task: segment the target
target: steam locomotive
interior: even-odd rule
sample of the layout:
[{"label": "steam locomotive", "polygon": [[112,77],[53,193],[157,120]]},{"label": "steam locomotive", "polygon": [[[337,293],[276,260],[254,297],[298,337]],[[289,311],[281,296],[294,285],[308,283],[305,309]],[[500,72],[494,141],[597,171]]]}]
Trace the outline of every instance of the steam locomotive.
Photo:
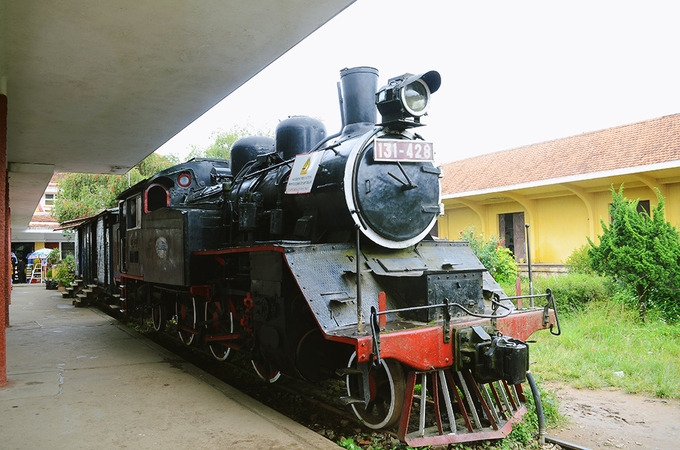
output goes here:
[{"label": "steam locomotive", "polygon": [[283,374],[314,382],[335,377],[345,380],[347,393],[340,399],[369,429],[397,428],[399,437],[411,445],[443,444],[505,437],[526,411],[523,387],[529,366],[528,338],[535,330],[552,328],[556,318],[552,294],[545,294],[545,307],[518,309],[508,300],[466,243],[436,239],[430,234],[442,210],[440,199],[440,170],[433,164],[434,146],[415,132],[442,80],[436,71],[392,78],[387,85],[377,90],[378,71],[367,66],[341,70],[339,88],[343,124],[341,132],[328,136],[322,122],[308,117],[291,117],[278,124],[275,137],[246,137],[233,144],[230,160],[194,159],[162,171],[120,194],[120,208],[71,225],[78,230],[78,272],[88,282],[95,282],[120,295],[121,309],[130,315],[149,314],[155,330],[164,330],[170,320],[183,343],[204,345],[216,359],[225,360],[234,352],[244,352],[263,381],[274,382]]}]

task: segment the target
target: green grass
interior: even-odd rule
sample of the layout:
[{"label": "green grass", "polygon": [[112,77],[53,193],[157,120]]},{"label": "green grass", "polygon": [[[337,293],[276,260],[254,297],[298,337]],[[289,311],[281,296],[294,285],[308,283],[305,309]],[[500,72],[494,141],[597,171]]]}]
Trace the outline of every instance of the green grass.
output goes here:
[{"label": "green grass", "polygon": [[544,332],[536,333],[533,337],[537,342],[531,346],[532,372],[540,374],[544,380],[566,382],[578,388],[620,388],[626,392],[680,400],[680,325],[669,325],[651,318],[645,323],[640,322],[637,313],[615,301],[591,303],[583,310],[561,318],[562,335],[557,337]]}]

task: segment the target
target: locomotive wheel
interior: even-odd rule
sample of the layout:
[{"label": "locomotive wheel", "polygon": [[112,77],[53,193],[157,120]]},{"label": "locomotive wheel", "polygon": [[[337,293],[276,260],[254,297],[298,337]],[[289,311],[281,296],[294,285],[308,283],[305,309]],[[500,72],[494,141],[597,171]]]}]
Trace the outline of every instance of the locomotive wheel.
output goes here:
[{"label": "locomotive wheel", "polygon": [[[208,335],[215,335],[232,334],[234,331],[233,313],[231,309],[225,312],[222,306],[223,302],[217,301],[205,302],[205,321],[211,323],[206,323],[206,330]],[[230,356],[231,348],[219,342],[209,342],[208,346],[213,357],[220,361],[226,360]],[[228,300],[226,303],[231,304]]]},{"label": "locomotive wheel", "polygon": [[153,327],[155,331],[160,332],[164,331],[166,327],[167,318],[167,314],[165,305],[161,303],[157,305],[153,306],[151,311],[152,321]]},{"label": "locomotive wheel", "polygon": [[[388,359],[382,359],[379,366],[370,365],[369,374],[370,397],[368,405],[364,406],[360,403],[351,405],[355,414],[368,428],[375,429],[390,428],[398,422],[401,414],[405,393],[405,378],[403,369],[399,361]],[[361,375],[346,375],[347,394],[351,397],[363,398],[360,388]],[[348,367],[355,367],[356,352],[349,359]]]},{"label": "locomotive wheel", "polygon": [[254,369],[259,377],[264,381],[268,383],[274,383],[280,378],[281,374],[279,370],[274,368],[269,364],[261,360],[257,360],[253,359],[251,362]]},{"label": "locomotive wheel", "polygon": [[194,330],[196,329],[196,299],[192,297],[187,301],[183,299],[176,302],[176,313],[179,337],[182,342],[187,345],[191,345],[193,343],[196,333],[188,331],[184,328],[190,328]]}]

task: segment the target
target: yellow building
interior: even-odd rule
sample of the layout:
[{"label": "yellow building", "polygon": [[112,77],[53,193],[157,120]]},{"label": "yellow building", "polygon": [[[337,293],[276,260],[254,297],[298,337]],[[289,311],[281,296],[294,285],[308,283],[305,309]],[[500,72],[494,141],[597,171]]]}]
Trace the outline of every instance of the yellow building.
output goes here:
[{"label": "yellow building", "polygon": [[602,231],[600,219],[609,220],[608,208],[611,201],[611,186],[618,190],[623,183],[625,198],[639,200],[639,207],[649,211],[657,204],[656,188],[665,199],[666,220],[677,228],[680,224],[680,113],[641,122],[447,163],[443,169],[442,193],[445,213],[439,220],[438,229],[440,238],[458,239],[462,230],[472,226],[487,239],[493,235],[498,236],[513,250],[518,261],[526,261],[526,236],[528,232],[531,261],[537,271],[561,270],[564,260],[577,248],[587,243],[587,236],[595,242]]}]

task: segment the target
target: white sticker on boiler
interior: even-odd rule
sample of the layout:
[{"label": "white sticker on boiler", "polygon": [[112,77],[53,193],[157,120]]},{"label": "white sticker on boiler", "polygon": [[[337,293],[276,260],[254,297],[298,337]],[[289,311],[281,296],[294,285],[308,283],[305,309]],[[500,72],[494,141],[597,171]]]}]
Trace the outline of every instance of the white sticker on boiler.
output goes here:
[{"label": "white sticker on boiler", "polygon": [[307,154],[297,155],[294,162],[288,181],[285,194],[305,194],[311,191],[317,171],[324,152],[314,152]]}]

